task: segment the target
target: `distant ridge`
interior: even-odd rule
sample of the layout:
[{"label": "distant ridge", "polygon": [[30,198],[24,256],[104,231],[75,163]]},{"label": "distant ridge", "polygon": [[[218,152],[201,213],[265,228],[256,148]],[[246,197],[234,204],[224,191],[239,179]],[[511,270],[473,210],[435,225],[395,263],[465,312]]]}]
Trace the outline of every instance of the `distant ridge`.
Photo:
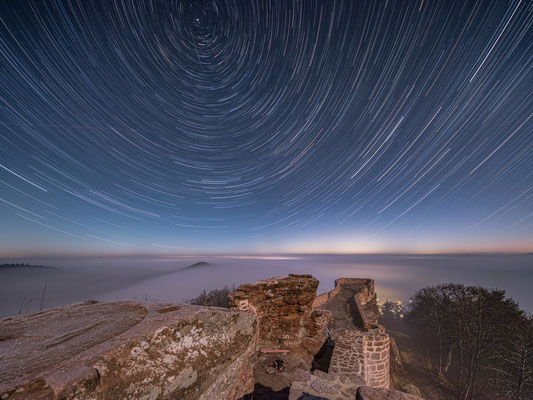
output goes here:
[{"label": "distant ridge", "polygon": [[5,270],[11,270],[30,269],[47,270],[62,271],[59,268],[50,266],[36,265],[21,263],[3,263],[5,264],[0,264],[0,271]]}]

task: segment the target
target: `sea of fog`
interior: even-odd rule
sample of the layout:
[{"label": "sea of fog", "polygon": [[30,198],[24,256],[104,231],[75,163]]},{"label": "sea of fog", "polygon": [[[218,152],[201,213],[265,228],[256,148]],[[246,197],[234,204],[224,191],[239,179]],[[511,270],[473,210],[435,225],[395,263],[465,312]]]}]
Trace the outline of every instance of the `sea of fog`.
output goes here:
[{"label": "sea of fog", "polygon": [[[333,289],[335,278],[344,277],[361,277],[374,279],[380,303],[386,300],[407,300],[415,290],[426,285],[451,282],[503,289],[527,311],[533,311],[533,254],[514,255],[504,254],[492,255],[301,255],[260,257],[256,256],[151,256],[60,258],[2,259],[0,263],[20,262],[57,267],[59,270],[32,268],[0,270],[0,317],[8,316],[79,301],[130,299],[181,302],[196,296],[204,290],[232,286],[269,277],[298,273],[312,274],[320,280],[319,293]],[[186,268],[200,261],[210,264]]]}]

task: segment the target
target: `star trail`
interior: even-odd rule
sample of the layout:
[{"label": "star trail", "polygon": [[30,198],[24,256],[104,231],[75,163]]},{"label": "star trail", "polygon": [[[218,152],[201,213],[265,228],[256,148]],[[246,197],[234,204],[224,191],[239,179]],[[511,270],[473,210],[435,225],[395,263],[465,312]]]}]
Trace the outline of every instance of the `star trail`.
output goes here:
[{"label": "star trail", "polygon": [[217,252],[533,251],[533,5],[532,1],[258,0],[237,1],[119,0],[3,0],[0,7],[0,255]]}]

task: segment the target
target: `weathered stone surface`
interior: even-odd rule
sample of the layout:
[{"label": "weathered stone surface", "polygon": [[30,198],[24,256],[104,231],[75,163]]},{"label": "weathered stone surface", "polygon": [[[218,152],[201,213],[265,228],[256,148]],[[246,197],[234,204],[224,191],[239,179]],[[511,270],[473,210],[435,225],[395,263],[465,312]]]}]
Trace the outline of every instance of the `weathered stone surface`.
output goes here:
[{"label": "weathered stone surface", "polygon": [[313,311],[313,306],[319,281],[310,275],[291,275],[283,277],[276,277],[253,283],[241,285],[235,292],[230,295],[230,304],[235,308],[252,313],[257,316],[258,350],[271,350],[282,349],[289,350],[290,357],[301,360],[302,364],[310,367],[314,356],[320,349],[326,338],[325,327],[330,319],[330,314],[322,311]]},{"label": "weathered stone surface", "polygon": [[399,391],[390,389],[382,388],[374,388],[367,386],[361,386],[357,391],[357,395],[356,400],[424,400],[420,397],[416,396]]},{"label": "weathered stone surface", "polygon": [[256,347],[255,320],[254,315],[233,310],[161,303],[120,301],[105,303],[87,302],[48,310],[38,313],[7,318],[0,321],[0,398],[5,399],[136,399],[236,399],[253,390],[252,359]]}]

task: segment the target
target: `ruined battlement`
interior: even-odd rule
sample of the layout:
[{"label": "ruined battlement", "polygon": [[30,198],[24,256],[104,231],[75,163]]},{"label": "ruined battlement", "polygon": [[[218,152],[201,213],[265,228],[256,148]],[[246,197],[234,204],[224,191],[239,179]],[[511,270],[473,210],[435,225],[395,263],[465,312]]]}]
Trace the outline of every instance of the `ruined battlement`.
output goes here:
[{"label": "ruined battlement", "polygon": [[377,298],[374,288],[374,281],[370,279],[354,278],[340,278],[335,281],[335,288],[331,291],[317,296],[314,303],[315,309],[329,310],[332,314],[332,322],[329,328],[330,335],[335,343],[330,365],[330,371],[345,374],[362,379],[366,386],[389,388],[390,370],[389,362],[390,354],[390,339],[384,328],[378,324],[379,311],[377,305]]},{"label": "ruined battlement", "polygon": [[311,364],[314,356],[319,350],[326,339],[325,327],[329,321],[329,313],[325,316],[323,311],[312,309],[319,281],[311,275],[303,275],[291,274],[287,276],[275,277],[253,283],[243,284],[234,292],[230,296],[230,303],[233,308],[253,313],[257,319],[258,351],[287,350],[295,362],[303,366]]},{"label": "ruined battlement", "polygon": [[[318,281],[310,275],[291,275],[284,277],[277,277],[241,286],[230,296],[232,307],[256,314],[258,329],[258,350],[260,354],[255,363],[254,371],[255,381],[280,391],[285,386],[307,388],[307,393],[326,398],[353,398],[358,387],[363,385],[385,388],[389,388],[389,337],[384,328],[378,324],[378,310],[373,279],[343,278],[337,279],[333,290],[316,296]],[[328,352],[323,347],[327,339],[334,344],[329,350],[330,358],[325,361],[322,355],[321,364],[327,367],[310,375],[302,374],[302,369],[307,370],[313,355]],[[312,382],[316,387],[336,385],[343,388],[335,395],[309,389]],[[272,366],[281,364],[285,366],[283,371],[277,371]]]},{"label": "ruined battlement", "polygon": [[339,278],[335,280],[335,287],[340,286],[356,285],[360,287],[361,288],[365,288],[369,289],[372,294],[374,294],[374,280],[366,278]]}]

